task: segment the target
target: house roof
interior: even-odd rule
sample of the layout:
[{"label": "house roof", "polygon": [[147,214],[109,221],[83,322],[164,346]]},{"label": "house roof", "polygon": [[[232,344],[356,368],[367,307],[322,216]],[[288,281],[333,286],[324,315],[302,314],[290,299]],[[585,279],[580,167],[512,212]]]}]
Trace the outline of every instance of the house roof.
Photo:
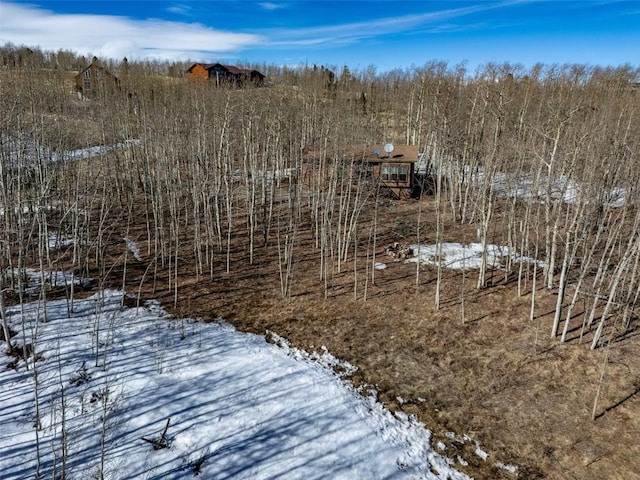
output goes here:
[{"label": "house roof", "polygon": [[221,63],[194,63],[186,72],[190,72],[197,66],[201,66],[207,71],[217,66],[220,66],[230,73],[234,75],[250,75],[255,72],[259,75],[264,76],[264,75],[256,70],[241,68],[236,66],[220,64]]},{"label": "house roof", "polygon": [[339,146],[325,150],[315,150],[307,152],[304,157],[309,160],[320,158],[333,158],[345,160],[355,160],[373,163],[382,162],[407,163],[413,163],[418,161],[419,153],[418,145],[394,145],[393,150],[389,153],[386,152],[383,144],[374,144],[372,145],[347,145]]}]

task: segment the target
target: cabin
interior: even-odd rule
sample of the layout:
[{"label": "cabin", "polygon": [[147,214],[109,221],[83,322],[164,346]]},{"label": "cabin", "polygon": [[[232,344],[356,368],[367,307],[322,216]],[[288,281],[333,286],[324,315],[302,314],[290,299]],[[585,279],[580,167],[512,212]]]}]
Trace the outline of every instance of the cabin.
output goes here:
[{"label": "cabin", "polygon": [[75,85],[75,91],[79,98],[88,98],[97,96],[102,93],[111,92],[119,88],[120,82],[118,78],[109,72],[103,67],[93,62],[74,77]]},{"label": "cabin", "polygon": [[214,81],[216,85],[228,84],[237,86],[252,85],[263,85],[265,76],[257,70],[246,69],[234,66],[219,64],[221,63],[194,63],[186,72],[187,78],[194,80],[205,80]]},{"label": "cabin", "polygon": [[407,145],[397,145],[388,144],[384,145],[375,145],[368,148],[364,148],[363,156],[364,160],[370,167],[374,179],[378,179],[383,187],[388,190],[398,198],[408,198],[416,194],[416,165],[419,159],[419,152],[417,146]]},{"label": "cabin", "polygon": [[344,146],[322,152],[316,151],[307,152],[304,156],[302,180],[305,185],[315,189],[328,180],[338,164],[340,169],[353,168],[352,175],[357,175],[357,179],[367,179],[374,185],[380,185],[382,191],[389,194],[395,198],[409,198],[420,194],[419,189],[419,183],[416,177],[416,166],[420,158],[418,147],[411,145],[381,145]]}]

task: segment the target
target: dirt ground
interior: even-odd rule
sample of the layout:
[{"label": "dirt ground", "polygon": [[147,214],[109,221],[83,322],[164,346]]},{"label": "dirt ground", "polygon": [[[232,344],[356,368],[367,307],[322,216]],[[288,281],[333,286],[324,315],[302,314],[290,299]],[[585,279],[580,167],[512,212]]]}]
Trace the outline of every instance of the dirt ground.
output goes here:
[{"label": "dirt ground", "polygon": [[[463,277],[460,271],[443,272],[440,309],[435,308],[436,271],[423,267],[416,287],[416,264],[393,260],[383,252],[385,247],[397,241],[409,243],[415,239],[416,200],[406,200],[381,204],[376,261],[387,263],[387,269],[375,271],[375,285],[367,273],[366,251],[360,251],[355,268],[351,260],[332,276],[325,293],[319,274],[318,255],[310,238],[302,238],[294,254],[294,280],[291,298],[281,298],[276,249],[259,252],[252,266],[243,252],[246,246],[237,244],[228,275],[220,264],[212,278],[196,278],[188,260],[179,271],[178,303],[174,306],[174,290],[168,288],[167,271],[160,270],[154,291],[152,281],[139,282],[148,266],[148,257],[139,262],[129,257],[127,283],[129,293],[159,299],[171,313],[203,318],[206,322],[222,317],[242,331],[264,334],[270,330],[290,340],[294,346],[311,351],[326,347],[329,352],[359,367],[350,380],[377,392],[379,400],[392,410],[414,415],[434,433],[433,443],[461,469],[477,479],[563,479],[589,480],[638,478],[640,470],[640,351],[637,347],[639,332],[613,344],[606,359],[606,350],[589,351],[589,338],[579,339],[582,311],[577,311],[572,321],[570,339],[565,345],[550,337],[556,295],[538,287],[534,322],[530,321],[531,281],[518,297],[517,282],[497,271],[490,274],[489,287],[475,292],[476,272],[470,271]],[[445,241],[473,242],[475,233],[470,227],[450,225],[445,230]],[[590,419],[602,367],[606,365],[595,422]],[[433,207],[431,199],[424,199],[421,206],[427,219]],[[426,243],[434,239],[426,221],[423,235]],[[144,231],[130,233],[143,246]],[[110,278],[121,278],[121,267],[115,267]],[[498,464],[517,466],[516,474]],[[464,315],[460,298],[465,289]],[[189,244],[181,246],[185,252],[191,251]]]}]

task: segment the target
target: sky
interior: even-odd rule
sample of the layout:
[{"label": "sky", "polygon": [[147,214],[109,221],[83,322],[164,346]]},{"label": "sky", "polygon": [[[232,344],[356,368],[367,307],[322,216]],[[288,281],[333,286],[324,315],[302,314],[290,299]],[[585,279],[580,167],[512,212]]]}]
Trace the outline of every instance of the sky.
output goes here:
[{"label": "sky", "polygon": [[291,66],[312,64],[363,70],[373,66],[377,72],[418,67],[434,60],[456,65],[464,63],[471,71],[489,62],[519,64],[528,67],[537,63],[577,63],[603,66],[640,65],[640,0],[539,0],[359,1],[236,0],[126,1],[116,0],[82,1],[23,0],[8,2],[0,0],[0,42],[39,47],[45,50],[69,49],[87,55],[117,59],[152,59]]}]

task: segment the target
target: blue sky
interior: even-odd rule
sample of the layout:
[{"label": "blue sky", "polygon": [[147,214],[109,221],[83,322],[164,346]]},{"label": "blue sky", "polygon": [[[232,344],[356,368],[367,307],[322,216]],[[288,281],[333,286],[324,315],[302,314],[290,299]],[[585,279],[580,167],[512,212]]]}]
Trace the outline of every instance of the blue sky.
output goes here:
[{"label": "blue sky", "polygon": [[452,65],[465,62],[470,70],[489,62],[520,63],[527,67],[537,63],[576,63],[616,66],[629,63],[637,67],[640,63],[640,0],[555,0],[343,1],[252,1],[248,0],[188,1],[127,1],[113,0],[91,1],[0,1],[0,43],[35,46],[48,50],[69,49],[82,53],[114,58],[187,60],[230,63],[252,62],[279,65],[312,64],[363,69],[373,65],[378,72],[423,65],[431,60],[443,60]]}]

